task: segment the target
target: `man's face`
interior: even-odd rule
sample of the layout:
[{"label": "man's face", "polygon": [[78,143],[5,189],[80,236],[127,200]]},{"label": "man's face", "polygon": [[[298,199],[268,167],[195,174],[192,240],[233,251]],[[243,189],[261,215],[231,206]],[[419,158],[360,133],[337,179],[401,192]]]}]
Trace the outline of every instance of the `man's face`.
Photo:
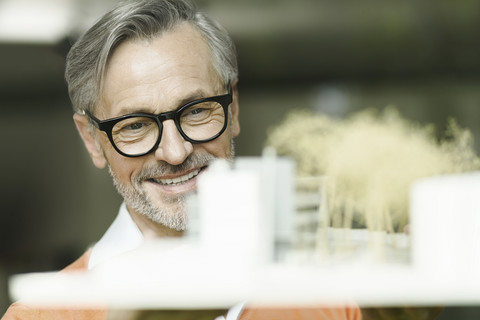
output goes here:
[{"label": "man's face", "polygon": [[[130,40],[123,43],[116,49],[108,64],[105,76],[103,96],[95,112],[96,117],[103,120],[131,113],[142,112],[157,114],[177,109],[186,103],[196,99],[227,93],[212,65],[211,53],[206,43],[195,28],[186,23],[150,41],[142,41]],[[86,146],[98,168],[108,164],[116,186],[124,198],[133,217],[147,218],[149,222],[163,225],[175,230],[185,230],[185,196],[196,189],[198,177],[214,158],[233,158],[233,145],[232,140],[239,132],[236,84],[233,88],[234,95],[230,110],[231,120],[227,129],[219,138],[207,143],[195,144],[185,141],[178,131],[173,120],[164,121],[161,141],[157,149],[150,154],[136,158],[128,158],[121,155],[114,150],[105,133],[95,130],[98,151],[85,140]],[[80,120],[76,119],[78,129],[82,132]]]}]

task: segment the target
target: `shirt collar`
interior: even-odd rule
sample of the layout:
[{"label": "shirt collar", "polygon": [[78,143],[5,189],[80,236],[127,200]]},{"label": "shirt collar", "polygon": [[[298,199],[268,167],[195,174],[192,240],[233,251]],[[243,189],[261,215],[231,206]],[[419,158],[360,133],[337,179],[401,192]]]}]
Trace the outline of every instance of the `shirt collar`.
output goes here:
[{"label": "shirt collar", "polygon": [[90,270],[100,263],[104,261],[119,255],[138,248],[144,239],[142,234],[138,227],[132,219],[124,202],[122,204],[118,214],[114,221],[103,236],[94,246],[89,260],[88,269]]}]

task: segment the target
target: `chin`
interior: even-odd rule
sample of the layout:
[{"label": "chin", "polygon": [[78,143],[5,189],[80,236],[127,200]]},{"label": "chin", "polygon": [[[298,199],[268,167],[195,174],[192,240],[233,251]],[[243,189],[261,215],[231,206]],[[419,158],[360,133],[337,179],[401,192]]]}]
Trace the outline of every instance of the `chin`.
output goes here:
[{"label": "chin", "polygon": [[186,204],[182,201],[178,201],[177,204],[170,204],[159,207],[153,208],[149,210],[139,212],[151,220],[156,223],[164,226],[170,229],[178,231],[185,231],[187,227],[188,220],[188,216],[186,208]]}]

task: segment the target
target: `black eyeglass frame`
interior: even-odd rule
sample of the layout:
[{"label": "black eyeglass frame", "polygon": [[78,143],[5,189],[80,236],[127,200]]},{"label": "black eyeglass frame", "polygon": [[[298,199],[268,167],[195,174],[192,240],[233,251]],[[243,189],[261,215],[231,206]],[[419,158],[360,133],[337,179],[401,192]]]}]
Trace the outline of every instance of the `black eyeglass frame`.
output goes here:
[{"label": "black eyeglass frame", "polygon": [[[106,133],[112,145],[117,152],[123,156],[132,158],[146,155],[157,149],[162,137],[163,129],[163,122],[170,119],[174,121],[177,129],[185,140],[193,144],[197,144],[209,142],[214,140],[223,134],[228,124],[228,108],[233,101],[232,87],[228,86],[228,94],[198,99],[190,102],[174,110],[156,115],[147,113],[132,113],[109,119],[101,120],[95,117],[92,113],[87,110],[83,110],[89,118],[92,124],[98,129]],[[118,148],[114,142],[112,132],[113,127],[120,121],[136,117],[144,117],[152,119],[157,123],[159,134],[157,140],[151,149],[143,153],[131,155],[123,152]],[[225,121],[221,130],[214,136],[208,139],[200,140],[195,140],[188,137],[181,128],[180,121],[180,116],[184,110],[196,104],[211,101],[218,102],[223,108],[225,116]]]}]

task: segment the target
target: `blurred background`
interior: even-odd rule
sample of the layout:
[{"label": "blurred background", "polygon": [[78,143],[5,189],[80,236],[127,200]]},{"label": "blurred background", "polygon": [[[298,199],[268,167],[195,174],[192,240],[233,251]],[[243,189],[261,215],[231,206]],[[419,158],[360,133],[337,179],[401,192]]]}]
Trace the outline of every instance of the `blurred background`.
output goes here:
[{"label": "blurred background", "polygon": [[[217,19],[229,30],[237,45],[240,69],[240,113],[242,132],[237,141],[237,155],[260,155],[269,128],[279,123],[288,111],[294,108],[308,108],[340,118],[362,109],[395,106],[404,117],[422,123],[434,123],[441,132],[450,116],[456,118],[461,126],[469,128],[479,142],[480,135],[480,42],[477,37],[480,26],[480,2],[476,0],[405,0],[401,1],[385,0],[295,0],[197,0],[197,4]],[[107,172],[94,168],[76,132],[63,75],[65,55],[77,35],[117,2],[113,0],[0,0],[0,135],[1,147],[0,282],[0,310],[2,314],[8,304],[7,281],[9,274],[60,269],[75,259],[101,237],[117,213],[121,200],[114,190]],[[476,308],[454,307],[447,310],[457,318],[467,319],[475,314]]]}]

